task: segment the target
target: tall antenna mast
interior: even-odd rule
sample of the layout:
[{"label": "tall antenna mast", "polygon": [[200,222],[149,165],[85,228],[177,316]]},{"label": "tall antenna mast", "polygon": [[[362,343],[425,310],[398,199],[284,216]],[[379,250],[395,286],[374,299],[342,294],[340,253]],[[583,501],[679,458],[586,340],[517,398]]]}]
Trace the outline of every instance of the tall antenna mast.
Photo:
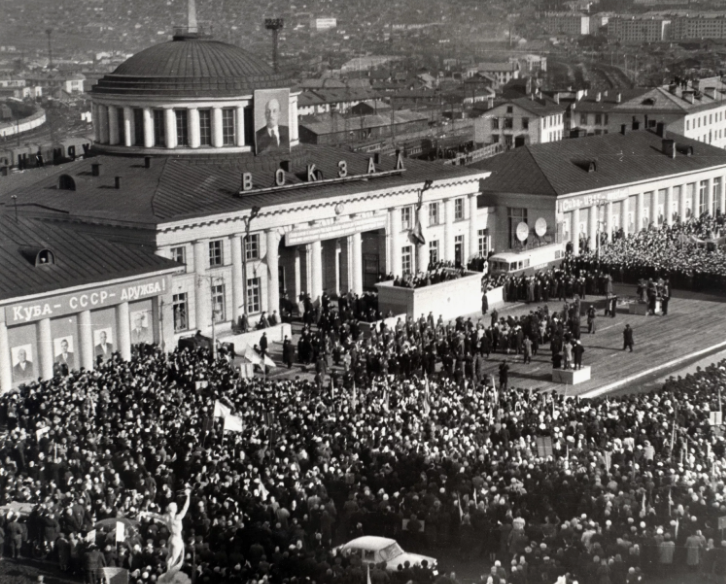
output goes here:
[{"label": "tall antenna mast", "polygon": [[197,18],[196,5],[195,0],[188,0],[188,33],[198,33],[198,23]]},{"label": "tall antenna mast", "polygon": [[51,37],[52,33],[52,29],[48,28],[45,32],[48,38],[48,44],[49,62],[48,69],[52,71],[53,65],[52,44]]},{"label": "tall antenna mast", "polygon": [[276,74],[279,72],[278,57],[278,50],[279,32],[284,26],[284,19],[280,18],[267,18],[265,21],[265,29],[272,31],[272,36],[273,44],[272,49],[273,53],[272,54],[273,68]]}]

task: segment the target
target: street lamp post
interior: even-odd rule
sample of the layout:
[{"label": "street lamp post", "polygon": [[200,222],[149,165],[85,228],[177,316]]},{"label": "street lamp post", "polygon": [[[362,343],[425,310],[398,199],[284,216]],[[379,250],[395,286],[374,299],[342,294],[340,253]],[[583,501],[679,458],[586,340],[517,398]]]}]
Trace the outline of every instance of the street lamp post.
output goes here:
[{"label": "street lamp post", "polygon": [[243,289],[243,307],[245,316],[249,323],[247,290],[247,242],[249,237],[251,221],[257,217],[260,211],[260,206],[253,206],[250,211],[249,215],[243,218],[245,225],[245,233],[242,246],[243,274],[242,291]]}]

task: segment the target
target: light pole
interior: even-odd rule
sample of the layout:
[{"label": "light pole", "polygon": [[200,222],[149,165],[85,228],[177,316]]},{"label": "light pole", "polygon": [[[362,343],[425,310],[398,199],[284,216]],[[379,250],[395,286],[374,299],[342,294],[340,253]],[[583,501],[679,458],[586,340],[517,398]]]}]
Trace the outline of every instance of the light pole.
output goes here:
[{"label": "light pole", "polygon": [[242,284],[243,290],[243,304],[245,317],[248,319],[248,325],[249,323],[247,290],[247,243],[250,231],[250,227],[251,221],[257,217],[260,211],[260,206],[253,206],[250,211],[249,215],[243,218],[245,225],[245,233],[242,246],[243,274],[243,280]]}]

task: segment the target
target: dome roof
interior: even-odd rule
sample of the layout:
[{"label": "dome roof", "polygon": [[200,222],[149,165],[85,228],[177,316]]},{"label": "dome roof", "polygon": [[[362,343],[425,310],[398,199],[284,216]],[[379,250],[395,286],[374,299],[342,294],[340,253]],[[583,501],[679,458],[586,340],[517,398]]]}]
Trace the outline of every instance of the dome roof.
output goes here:
[{"label": "dome roof", "polygon": [[104,76],[92,90],[94,94],[165,97],[232,97],[250,93],[256,89],[268,89],[290,87],[291,83],[282,75],[276,74],[270,66],[237,46],[217,41],[193,33],[175,36],[173,40],[150,47],[129,58],[112,73]]}]

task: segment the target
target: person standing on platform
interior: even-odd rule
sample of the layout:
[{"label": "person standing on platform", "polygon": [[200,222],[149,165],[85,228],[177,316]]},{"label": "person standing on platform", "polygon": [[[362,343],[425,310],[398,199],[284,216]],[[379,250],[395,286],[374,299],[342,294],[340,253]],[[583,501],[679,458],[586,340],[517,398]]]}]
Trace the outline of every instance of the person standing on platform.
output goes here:
[{"label": "person standing on platform", "polygon": [[578,370],[582,368],[582,358],[585,350],[580,341],[576,340],[572,349],[574,364],[574,368]]},{"label": "person standing on platform", "polygon": [[294,348],[290,339],[285,335],[283,343],[283,362],[287,367],[288,369],[292,368],[294,357]]},{"label": "person standing on platform", "polygon": [[259,343],[260,353],[263,358],[267,355],[268,345],[268,340],[266,334],[267,333],[263,333]]},{"label": "person standing on platform", "polygon": [[488,299],[486,293],[487,292],[483,292],[482,297],[482,303],[481,305],[482,315],[486,315],[489,309]]},{"label": "person standing on platform", "polygon": [[623,332],[623,350],[629,347],[630,352],[633,352],[634,342],[634,338],[633,329],[627,323]]}]

